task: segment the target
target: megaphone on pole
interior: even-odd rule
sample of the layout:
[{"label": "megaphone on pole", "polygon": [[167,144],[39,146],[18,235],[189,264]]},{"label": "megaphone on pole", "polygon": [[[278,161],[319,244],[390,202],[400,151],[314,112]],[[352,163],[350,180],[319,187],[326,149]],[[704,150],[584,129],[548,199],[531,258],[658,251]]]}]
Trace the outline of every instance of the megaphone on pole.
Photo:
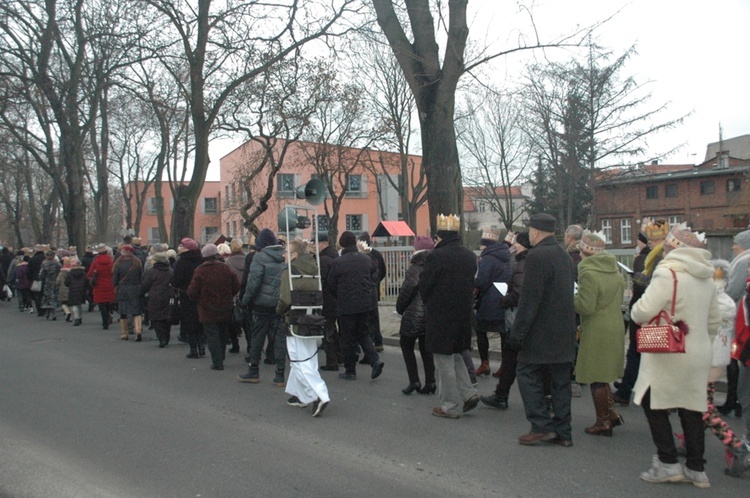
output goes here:
[{"label": "megaphone on pole", "polygon": [[312,179],[303,186],[298,187],[295,193],[297,199],[304,199],[308,203],[313,206],[321,204],[324,200],[326,196],[326,188],[324,183],[319,179]]},{"label": "megaphone on pole", "polygon": [[296,210],[292,206],[288,206],[281,210],[278,217],[278,223],[279,229],[286,232],[297,229],[305,229],[311,227],[311,222],[310,218],[304,216],[298,215]]}]

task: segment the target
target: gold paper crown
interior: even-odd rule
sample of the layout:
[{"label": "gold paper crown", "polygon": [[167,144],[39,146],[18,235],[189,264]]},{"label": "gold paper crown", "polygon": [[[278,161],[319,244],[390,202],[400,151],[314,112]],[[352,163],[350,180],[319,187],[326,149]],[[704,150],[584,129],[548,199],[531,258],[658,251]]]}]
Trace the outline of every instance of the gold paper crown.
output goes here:
[{"label": "gold paper crown", "polygon": [[705,234],[698,232],[692,232],[685,222],[680,224],[675,225],[666,237],[665,242],[675,248],[683,248],[687,247],[698,248],[705,248]]},{"label": "gold paper crown", "polygon": [[669,232],[670,227],[666,220],[662,219],[658,219],[655,221],[649,219],[647,224],[643,227],[643,231],[648,239],[664,239]]},{"label": "gold paper crown", "polygon": [[445,231],[460,231],[460,219],[458,216],[451,214],[447,216],[442,214],[437,214],[437,229]]},{"label": "gold paper crown", "polygon": [[588,231],[583,234],[582,238],[579,242],[579,249],[589,254],[593,254],[601,252],[605,249],[606,243],[606,236],[603,231],[595,232]]}]

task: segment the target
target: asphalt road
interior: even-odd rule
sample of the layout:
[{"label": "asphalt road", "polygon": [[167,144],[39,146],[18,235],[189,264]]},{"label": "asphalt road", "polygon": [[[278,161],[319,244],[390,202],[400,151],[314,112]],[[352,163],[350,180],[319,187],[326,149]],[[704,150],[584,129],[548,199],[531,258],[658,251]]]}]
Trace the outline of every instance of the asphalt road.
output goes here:
[{"label": "asphalt road", "polygon": [[[270,383],[273,366],[263,365],[260,385],[238,383],[235,376],[246,368],[241,355],[229,355],[224,372],[209,370],[210,360],[186,360],[186,346],[176,343],[159,350],[152,330],[143,343],[118,341],[118,330],[102,331],[98,326],[98,312],[86,313],[82,327],[17,312],[14,303],[0,303],[0,497],[211,497],[260,496],[531,496],[747,496],[750,476],[738,480],[723,475],[723,446],[709,433],[706,437],[710,490],[700,490],[688,484],[651,484],[640,481],[637,475],[648,467],[654,451],[642,412],[635,405],[621,410],[627,424],[616,429],[613,438],[587,436],[582,429],[593,422],[593,407],[589,394],[573,400],[574,447],[525,447],[517,444],[517,437],[528,430],[517,390],[513,388],[509,410],[501,412],[481,406],[457,421],[430,416],[436,397],[419,395],[403,396],[399,390],[408,384],[399,349],[386,346],[384,374],[374,382],[369,380],[370,367],[360,368],[357,382],[340,381],[335,373],[324,372],[333,401],[320,418],[312,418],[310,410],[286,406],[287,394]],[[479,392],[488,395],[495,385],[492,377],[480,379]],[[728,420],[739,428],[739,419]]]}]

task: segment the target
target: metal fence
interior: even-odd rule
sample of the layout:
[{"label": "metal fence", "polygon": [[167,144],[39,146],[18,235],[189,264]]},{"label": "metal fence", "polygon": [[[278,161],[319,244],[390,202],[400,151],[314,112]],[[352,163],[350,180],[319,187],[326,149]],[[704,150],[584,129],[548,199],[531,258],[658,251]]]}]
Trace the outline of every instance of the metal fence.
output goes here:
[{"label": "metal fence", "polygon": [[[387,304],[395,304],[399,290],[402,284],[412,255],[414,250],[412,246],[388,246],[386,247],[377,247],[383,256],[386,267],[386,277],[381,284],[381,294],[380,303]],[[620,250],[611,250],[610,253],[616,256],[618,260],[628,267],[632,268],[634,257],[635,256],[634,249],[624,249]],[[630,275],[623,270],[622,272],[627,284],[624,300],[625,303],[629,303],[631,294],[630,279]],[[480,251],[475,251],[478,255]]]}]

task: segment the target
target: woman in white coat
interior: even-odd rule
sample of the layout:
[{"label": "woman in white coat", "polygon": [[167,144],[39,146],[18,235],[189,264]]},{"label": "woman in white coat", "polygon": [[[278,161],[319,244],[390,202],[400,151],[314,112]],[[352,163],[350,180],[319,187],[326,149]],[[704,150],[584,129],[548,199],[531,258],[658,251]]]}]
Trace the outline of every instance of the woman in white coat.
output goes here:
[{"label": "woman in white coat", "polygon": [[[704,247],[703,236],[692,232],[682,224],[671,230],[664,243],[665,256],[654,272],[651,283],[642,297],[632,308],[631,318],[644,325],[661,311],[671,312],[674,282],[677,286],[673,322],[683,322],[687,327],[684,354],[675,353],[657,354],[643,352],[635,389],[635,402],[643,406],[657,452],[650,469],[640,475],[641,479],[651,482],[675,482],[688,481],[699,487],[710,487],[709,481],[704,471],[704,428],[702,416],[707,409],[706,386],[712,365],[712,339],[716,334],[721,321],[713,279],[714,269],[709,260],[710,254]],[[669,409],[677,409],[685,438],[687,457],[684,469],[679,463],[669,416]]]}]

